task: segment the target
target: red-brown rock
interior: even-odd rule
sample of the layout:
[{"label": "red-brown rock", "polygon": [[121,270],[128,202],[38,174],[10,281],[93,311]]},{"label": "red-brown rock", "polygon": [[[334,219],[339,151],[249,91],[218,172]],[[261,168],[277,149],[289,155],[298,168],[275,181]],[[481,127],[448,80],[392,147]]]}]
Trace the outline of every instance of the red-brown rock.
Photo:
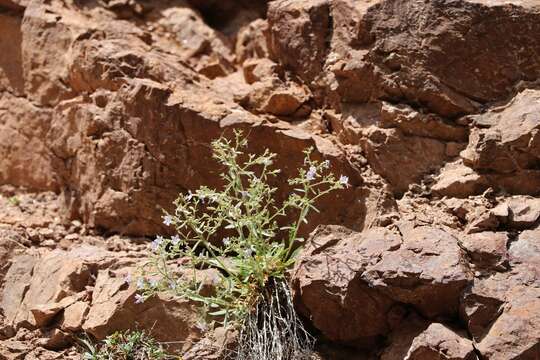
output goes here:
[{"label": "red-brown rock", "polygon": [[295,270],[293,283],[297,300],[301,310],[325,336],[335,341],[352,343],[358,346],[372,343],[389,332],[399,311],[400,304],[409,304],[427,317],[450,316],[457,314],[460,294],[469,282],[468,270],[457,241],[452,235],[439,229],[428,227],[409,228],[405,225],[401,230],[401,234],[383,229],[374,228],[360,234],[333,227],[320,228],[314,233]]}]

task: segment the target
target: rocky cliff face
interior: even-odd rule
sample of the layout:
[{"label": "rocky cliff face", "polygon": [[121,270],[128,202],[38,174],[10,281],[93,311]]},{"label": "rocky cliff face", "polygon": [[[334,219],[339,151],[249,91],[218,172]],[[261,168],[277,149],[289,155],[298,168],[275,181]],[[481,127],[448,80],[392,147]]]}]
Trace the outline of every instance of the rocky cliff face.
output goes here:
[{"label": "rocky cliff face", "polygon": [[[169,208],[178,194],[204,185],[219,186],[219,168],[212,162],[209,143],[222,134],[243,128],[249,135],[250,151],[276,151],[284,176],[294,175],[303,158],[302,149],[313,145],[317,157],[330,160],[334,171],[349,176],[351,187],[323,200],[304,233],[313,231],[292,278],[298,308],[321,339],[321,354],[328,359],[374,358],[387,359],[540,359],[540,5],[537,0],[286,0],[263,1],[159,0],[0,0],[0,182],[47,195],[35,195],[54,208],[37,215],[27,207],[15,216],[8,201],[2,202],[0,257],[8,264],[0,273],[4,283],[1,307],[5,324],[0,332],[13,349],[25,342],[26,328],[54,331],[37,337],[51,341],[45,348],[61,348],[69,334],[83,329],[101,338],[108,330],[132,326],[130,316],[138,311],[127,304],[134,291],[113,280],[134,263],[140,249],[119,245],[125,253],[82,251],[75,244],[89,242],[106,245],[105,235],[149,236],[168,231],[161,223],[162,208]],[[175,339],[161,328],[162,341],[200,339],[187,304],[159,298],[155,317],[180,324]],[[49,355],[13,351],[0,358],[44,358]],[[42,279],[52,279],[59,287],[46,293],[39,286]],[[284,198],[291,189],[279,182],[278,197]],[[53,247],[64,247],[65,254],[48,253]],[[15,242],[31,248],[20,255]],[[57,264],[59,258],[71,259],[68,264]],[[111,258],[121,258],[111,267]]]}]

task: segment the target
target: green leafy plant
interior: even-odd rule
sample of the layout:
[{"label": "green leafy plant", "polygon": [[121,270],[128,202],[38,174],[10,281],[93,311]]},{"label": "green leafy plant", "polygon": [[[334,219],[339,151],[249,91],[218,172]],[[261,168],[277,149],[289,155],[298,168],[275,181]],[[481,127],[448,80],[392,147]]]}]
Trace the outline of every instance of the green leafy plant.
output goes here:
[{"label": "green leafy plant", "polygon": [[21,202],[19,198],[16,196],[12,196],[8,198],[8,202],[13,206],[19,206]]},{"label": "green leafy plant", "polygon": [[88,339],[81,339],[81,343],[85,348],[82,359],[85,360],[158,360],[173,359],[173,357],[167,355],[162,346],[156,342],[153,338],[143,331],[126,331],[124,332],[116,332],[108,336],[100,345],[95,345]]},{"label": "green leafy plant", "polygon": [[[212,143],[213,156],[225,170],[221,175],[224,185],[220,191],[203,186],[193,193],[181,194],[175,202],[175,212],[164,215],[164,224],[175,227],[177,235],[167,238],[159,236],[151,243],[153,254],[138,281],[139,292],[135,301],[141,302],[159,291],[167,290],[198,303],[210,325],[217,323],[241,328],[243,336],[250,330],[255,337],[260,335],[260,318],[259,309],[272,312],[277,316],[282,309],[293,318],[271,319],[268,324],[295,325],[291,332],[302,332],[304,338],[308,337],[295,314],[286,280],[287,271],[293,266],[303,240],[298,234],[301,224],[306,223],[310,211],[318,211],[315,205],[318,199],[334,190],[341,189],[348,185],[348,178],[344,176],[337,178],[329,172],[330,162],[312,160],[312,149],[305,150],[304,168],[300,168],[297,177],[288,180],[289,185],[294,189],[285,201],[277,203],[275,199],[276,188],[268,183],[280,174],[280,170],[272,168],[276,155],[267,150],[261,155],[246,154],[247,141],[240,132],[236,132],[233,141],[223,137]],[[221,280],[212,294],[201,293],[202,282],[197,279],[195,269],[212,268],[219,270]],[[270,359],[281,359],[271,352],[284,344],[259,344]],[[194,270],[192,276],[180,275],[173,259],[181,259],[185,267]],[[287,342],[290,331],[285,329],[282,341]],[[278,332],[284,328],[269,328],[263,331]],[[226,234],[223,238],[216,240],[216,234]],[[283,226],[291,217],[295,219],[290,224]],[[299,358],[287,356],[283,359]]]}]

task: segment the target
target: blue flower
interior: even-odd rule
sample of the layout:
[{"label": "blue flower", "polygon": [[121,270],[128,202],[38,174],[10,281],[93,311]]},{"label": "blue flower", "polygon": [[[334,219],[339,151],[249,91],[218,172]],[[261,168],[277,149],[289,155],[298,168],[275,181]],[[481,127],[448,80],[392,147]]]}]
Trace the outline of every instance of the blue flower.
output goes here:
[{"label": "blue flower", "polygon": [[339,180],[339,183],[345,186],[348,186],[349,184],[349,178],[346,176],[342,175]]},{"label": "blue flower", "polygon": [[306,174],[306,179],[310,181],[315,179],[316,175],[316,168],[313,166],[311,166]]},{"label": "blue flower", "polygon": [[252,256],[254,254],[255,250],[252,245],[252,247],[245,249],[244,252],[245,256],[248,257]]},{"label": "blue flower", "polygon": [[175,235],[171,237],[171,241],[173,245],[176,245],[180,243],[180,241],[181,241],[179,236],[177,235]]},{"label": "blue flower", "polygon": [[168,226],[172,225],[173,221],[173,217],[169,215],[167,215],[163,217],[163,223],[167,226]]},{"label": "blue flower", "polygon": [[155,240],[150,244],[151,249],[154,251],[156,251],[163,242],[164,240],[165,239],[161,236],[157,236]]}]

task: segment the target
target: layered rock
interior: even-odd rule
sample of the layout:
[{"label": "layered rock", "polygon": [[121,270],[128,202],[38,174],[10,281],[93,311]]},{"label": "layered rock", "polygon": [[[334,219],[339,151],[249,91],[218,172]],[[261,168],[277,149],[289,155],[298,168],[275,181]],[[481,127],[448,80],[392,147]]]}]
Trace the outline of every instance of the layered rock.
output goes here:
[{"label": "layered rock", "polygon": [[4,322],[12,326],[18,334],[28,329],[47,332],[39,336],[45,343],[45,348],[64,349],[73,342],[71,335],[84,331],[99,340],[115,331],[132,329],[136,327],[143,329],[152,329],[152,334],[158,341],[175,343],[170,349],[186,349],[201,336],[201,331],[197,328],[200,319],[193,303],[165,294],[159,294],[142,303],[135,302],[136,284],[125,282],[128,275],[136,272],[136,266],[140,263],[142,254],[138,253],[113,252],[90,246],[81,246],[68,251],[53,251],[40,256],[22,255],[14,259],[5,279],[0,307],[5,317]]},{"label": "layered rock", "polygon": [[[344,152],[330,140],[298,130],[285,122],[264,122],[233,102],[232,97],[207,78],[215,77],[199,69],[192,69],[185,61],[199,62],[197,52],[187,54],[185,60],[180,59],[186,51],[158,40],[173,33],[192,44],[198,42],[232,62],[232,53],[221,36],[195,16],[196,27],[185,34],[176,32],[177,25],[191,19],[188,13],[179,17],[173,14],[192,11],[184,7],[153,10],[147,18],[159,27],[155,42],[149,32],[126,21],[118,21],[114,12],[99,11],[86,18],[75,5],[31,3],[26,9],[21,29],[25,40],[22,46],[22,61],[25,97],[38,106],[42,116],[36,116],[27,111],[20,115],[7,113],[6,118],[16,129],[5,152],[1,174],[3,181],[39,189],[49,188],[62,190],[68,215],[81,218],[91,226],[125,233],[149,235],[166,230],[161,224],[161,207],[168,208],[179,192],[196,188],[203,183],[218,187],[217,169],[210,168],[209,143],[231,128],[250,129],[251,152],[266,148],[277,153],[282,159],[278,164],[285,176],[294,176],[302,160],[301,149],[314,145],[318,156],[332,161],[336,172],[349,176],[353,185],[346,193],[357,193],[352,196],[340,196],[341,202],[326,201],[321,208],[337,215],[334,222],[345,223],[355,228],[362,228],[366,215],[362,199],[372,191],[362,187],[362,172],[358,166],[351,165]],[[269,85],[270,96],[255,101],[259,110],[279,115],[310,114],[303,106],[310,96],[300,87],[292,92],[287,82],[277,87]],[[21,119],[28,117],[38,123],[28,136],[35,143],[34,152],[15,151],[26,139]],[[20,165],[28,160],[39,166],[33,178],[23,175]],[[283,186],[280,197],[285,197],[289,189]]]}]

